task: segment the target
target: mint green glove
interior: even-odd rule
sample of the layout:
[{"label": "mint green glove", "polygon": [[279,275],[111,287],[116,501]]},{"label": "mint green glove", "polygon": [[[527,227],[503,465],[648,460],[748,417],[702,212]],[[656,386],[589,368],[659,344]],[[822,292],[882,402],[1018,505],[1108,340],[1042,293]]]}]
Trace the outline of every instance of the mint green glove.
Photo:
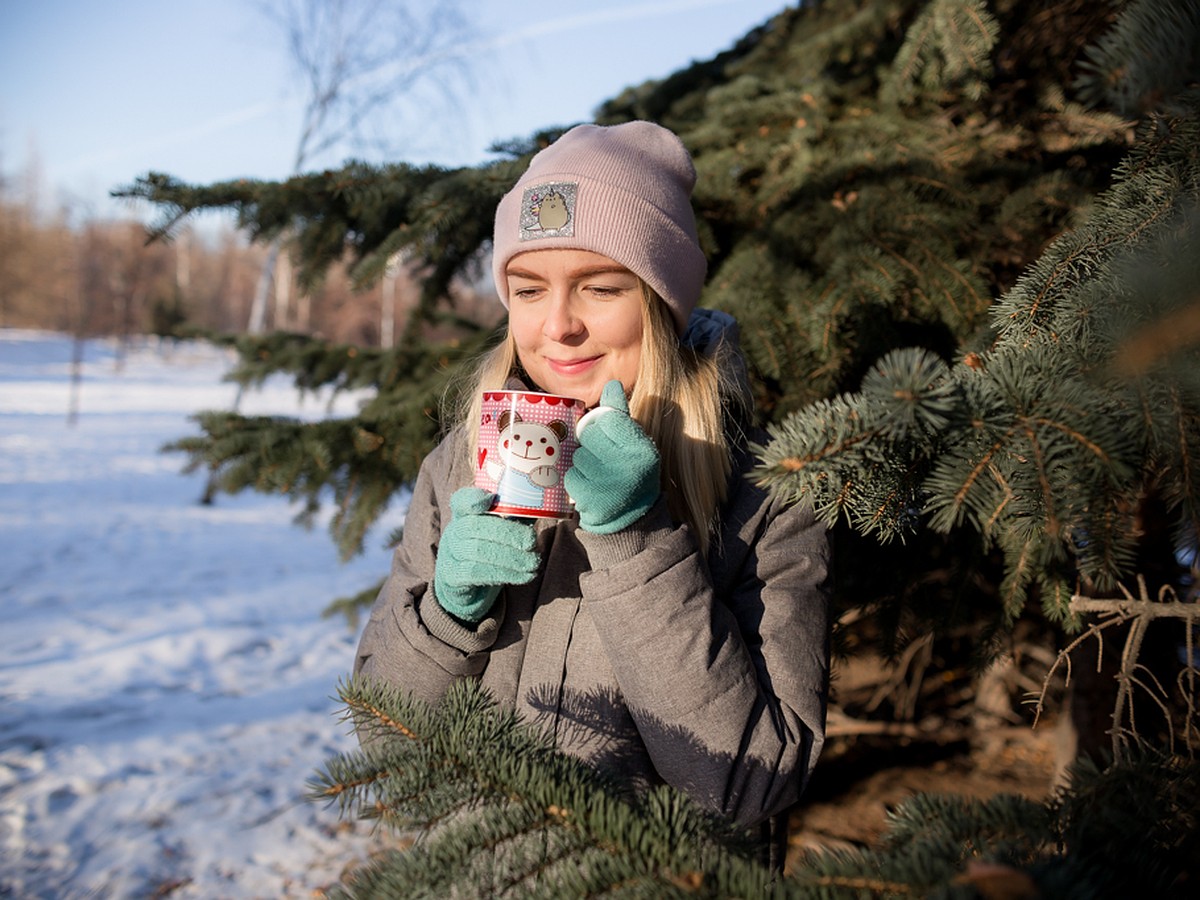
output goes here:
[{"label": "mint green glove", "polygon": [[621,382],[613,379],[604,386],[599,406],[585,417],[593,417],[579,428],[579,446],[574,453],[572,465],[564,477],[564,486],[579,514],[581,528],[593,533],[610,534],[620,531],[640,518],[653,506],[660,493],[660,458],[656,447],[637,422],[628,415],[628,405]]},{"label": "mint green glove", "polygon": [[484,618],[504,585],[529,583],[536,576],[540,561],[535,551],[535,531],[529,524],[487,514],[495,495],[474,487],[464,487],[454,492],[450,499],[451,519],[442,532],[435,565],[434,595],[444,610],[461,621],[475,625]]}]

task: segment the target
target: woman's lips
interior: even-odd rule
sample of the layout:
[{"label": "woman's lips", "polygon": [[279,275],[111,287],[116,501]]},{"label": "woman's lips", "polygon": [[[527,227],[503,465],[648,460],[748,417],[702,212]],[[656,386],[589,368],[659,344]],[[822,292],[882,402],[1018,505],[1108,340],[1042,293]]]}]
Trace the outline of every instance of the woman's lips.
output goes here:
[{"label": "woman's lips", "polygon": [[546,363],[557,374],[565,376],[575,376],[583,373],[590,369],[601,357],[597,356],[568,360],[547,358]]}]

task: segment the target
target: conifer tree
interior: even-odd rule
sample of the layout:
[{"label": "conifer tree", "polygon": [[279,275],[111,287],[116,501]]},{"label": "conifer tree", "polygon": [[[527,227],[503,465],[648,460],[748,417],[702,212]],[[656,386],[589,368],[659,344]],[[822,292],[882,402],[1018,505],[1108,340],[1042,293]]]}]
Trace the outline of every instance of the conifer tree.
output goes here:
[{"label": "conifer tree", "polygon": [[[1069,598],[1082,587],[1103,593],[1148,572],[1164,586],[1182,582],[1179,561],[1196,552],[1200,427],[1196,285],[1200,243],[1200,3],[1165,0],[1096,3],[1085,0],[826,0],[786,10],[713,59],[627,91],[596,111],[598,123],[650,118],[677,131],[691,150],[700,176],[695,201],[711,273],[702,302],[738,316],[763,421],[773,435],[757,474],[777,492],[813,503],[841,542],[838,602],[870,609],[885,641],[920,626],[1036,617],[1076,627]],[[231,182],[198,188],[152,173],[125,192],[161,205],[166,225],[199,208],[232,207],[253,237],[292,233],[301,278],[312,280],[347,255],[361,284],[376,280],[399,250],[424,268],[423,297],[394,352],[333,347],[293,334],[238,340],[243,384],[286,371],[302,386],[370,387],[375,395],[355,419],[309,424],[212,412],[200,418],[202,433],[177,444],[232,492],[250,487],[302,498],[310,515],[331,491],[338,509],[332,528],[344,553],[356,552],[384,505],[409,482],[441,429],[440,403],[460,363],[496,339],[492,328],[457,315],[452,284],[484,261],[495,203],[560,127],[496,147],[497,161],[469,169],[354,164],[277,183]],[[628,893],[756,894],[769,879],[729,834],[667,793],[626,804],[468,691],[433,712],[374,685],[349,684],[343,694],[359,728],[374,736],[361,753],[330,763],[319,788],[400,823],[449,823],[419,851],[387,862],[351,893],[402,884],[436,894],[447,872],[480,890],[481,867],[500,844],[513,865],[502,886],[555,894],[618,885]],[[1089,897],[1119,859],[1117,831],[1082,827],[1125,795],[1118,779],[1149,778],[1154,810],[1195,836],[1194,766],[1146,757],[1108,775],[1081,770],[1069,792],[1046,809],[1010,798],[968,808],[925,798],[899,817],[894,841],[877,853],[824,857],[770,888],[785,897],[969,891],[979,887],[961,851],[967,840],[1014,885]],[[1147,824],[1139,851],[1175,875],[1186,869],[1173,842]],[[468,739],[478,729],[495,739],[486,753]]]}]

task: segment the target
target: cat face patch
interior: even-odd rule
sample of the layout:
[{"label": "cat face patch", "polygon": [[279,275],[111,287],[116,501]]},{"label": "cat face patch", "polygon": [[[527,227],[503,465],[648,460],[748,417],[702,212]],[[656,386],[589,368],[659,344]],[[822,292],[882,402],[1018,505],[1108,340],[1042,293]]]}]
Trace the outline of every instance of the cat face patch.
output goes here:
[{"label": "cat face patch", "polygon": [[577,189],[577,182],[552,182],[527,188],[523,193],[519,224],[519,240],[524,241],[553,237],[573,237]]}]

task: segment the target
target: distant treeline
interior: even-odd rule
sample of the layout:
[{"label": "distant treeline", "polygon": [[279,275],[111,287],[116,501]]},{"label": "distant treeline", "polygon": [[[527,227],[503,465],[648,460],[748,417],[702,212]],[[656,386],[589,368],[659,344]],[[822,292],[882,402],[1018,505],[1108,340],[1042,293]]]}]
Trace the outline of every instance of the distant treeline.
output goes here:
[{"label": "distant treeline", "polygon": [[[146,228],[136,220],[71,223],[66,213],[51,217],[0,193],[0,327],[47,329],[82,335],[170,334],[182,329],[234,333],[246,330],[251,304],[262,273],[266,248],[250,243],[232,226],[202,234],[187,226],[177,232],[173,240],[148,242]],[[297,290],[288,255],[283,253],[269,273],[271,298],[267,320],[267,330],[289,330],[323,337],[336,342],[373,346],[380,343],[382,285],[355,292],[344,272],[336,268],[328,272],[322,283],[307,293]],[[411,281],[403,274],[390,291],[401,328],[411,299]]]}]

